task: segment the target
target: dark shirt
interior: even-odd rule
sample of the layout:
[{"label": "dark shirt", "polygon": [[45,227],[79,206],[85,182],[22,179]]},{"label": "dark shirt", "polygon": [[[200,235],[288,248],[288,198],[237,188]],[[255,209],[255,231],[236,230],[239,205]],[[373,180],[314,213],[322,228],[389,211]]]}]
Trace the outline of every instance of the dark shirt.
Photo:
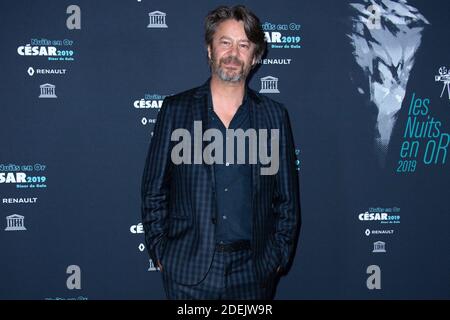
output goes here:
[{"label": "dark shirt", "polygon": [[[211,92],[209,92],[208,109],[209,128],[219,129],[222,133],[223,139],[223,164],[214,163],[215,184],[217,209],[216,226],[216,241],[220,243],[227,243],[239,240],[251,240],[252,224],[251,183],[251,166],[249,163],[249,145],[248,138],[245,139],[245,164],[237,164],[237,139],[234,137],[234,159],[233,163],[227,163],[226,140],[226,128],[220,119],[214,111],[212,101]],[[249,102],[245,93],[242,105],[238,108],[229,125],[228,129],[241,129],[245,131],[251,127]]]}]

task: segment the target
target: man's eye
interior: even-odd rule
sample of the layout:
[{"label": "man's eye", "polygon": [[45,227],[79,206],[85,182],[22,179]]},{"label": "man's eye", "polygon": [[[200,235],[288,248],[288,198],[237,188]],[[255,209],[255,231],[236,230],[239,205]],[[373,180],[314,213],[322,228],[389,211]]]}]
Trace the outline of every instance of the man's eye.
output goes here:
[{"label": "man's eye", "polygon": [[231,43],[227,41],[222,41],[221,44],[227,46]]},{"label": "man's eye", "polygon": [[249,45],[245,44],[241,44],[241,47],[245,49],[248,49],[249,47]]}]

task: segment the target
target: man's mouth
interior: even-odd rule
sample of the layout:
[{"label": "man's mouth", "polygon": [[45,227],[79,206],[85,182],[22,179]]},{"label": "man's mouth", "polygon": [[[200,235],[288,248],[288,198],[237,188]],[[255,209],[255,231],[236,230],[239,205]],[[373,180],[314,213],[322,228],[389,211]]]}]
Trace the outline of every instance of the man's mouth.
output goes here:
[{"label": "man's mouth", "polygon": [[228,69],[238,69],[240,66],[239,65],[231,64],[225,64],[224,67]]},{"label": "man's mouth", "polygon": [[222,63],[227,67],[241,67],[242,65],[243,64],[239,61],[235,59],[226,58],[222,60]]}]

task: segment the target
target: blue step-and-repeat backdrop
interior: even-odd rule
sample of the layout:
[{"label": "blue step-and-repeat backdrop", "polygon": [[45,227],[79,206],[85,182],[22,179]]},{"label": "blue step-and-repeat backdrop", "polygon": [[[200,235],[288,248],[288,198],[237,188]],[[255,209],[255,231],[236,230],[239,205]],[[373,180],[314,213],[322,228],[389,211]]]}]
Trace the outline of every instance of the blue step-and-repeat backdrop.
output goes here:
[{"label": "blue step-and-repeat backdrop", "polygon": [[[450,82],[449,1],[377,0],[320,0],[288,1],[241,1],[259,16],[266,36],[268,51],[249,81],[250,87],[284,104],[289,111],[294,133],[301,196],[302,225],[297,252],[290,271],[279,283],[275,299],[450,299],[450,293],[450,154]],[[237,4],[229,1],[121,0],[28,1],[19,0],[0,2],[0,110],[1,114],[0,135],[0,299],[165,299],[162,280],[145,248],[140,208],[140,185],[145,159],[156,117],[165,97],[202,84],[209,76],[204,39],[203,21],[206,14],[220,4]]]}]

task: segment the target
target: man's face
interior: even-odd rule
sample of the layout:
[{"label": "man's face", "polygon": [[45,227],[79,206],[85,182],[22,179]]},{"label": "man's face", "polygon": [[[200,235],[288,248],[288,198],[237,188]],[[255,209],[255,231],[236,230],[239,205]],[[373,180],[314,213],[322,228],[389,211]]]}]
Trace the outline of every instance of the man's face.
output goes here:
[{"label": "man's face", "polygon": [[255,45],[247,37],[244,29],[244,25],[242,21],[237,21],[233,19],[229,19],[219,24],[213,38],[212,44],[208,48],[208,55],[211,62],[212,73],[224,81],[237,82],[245,80],[253,64],[255,63],[254,50]]}]

